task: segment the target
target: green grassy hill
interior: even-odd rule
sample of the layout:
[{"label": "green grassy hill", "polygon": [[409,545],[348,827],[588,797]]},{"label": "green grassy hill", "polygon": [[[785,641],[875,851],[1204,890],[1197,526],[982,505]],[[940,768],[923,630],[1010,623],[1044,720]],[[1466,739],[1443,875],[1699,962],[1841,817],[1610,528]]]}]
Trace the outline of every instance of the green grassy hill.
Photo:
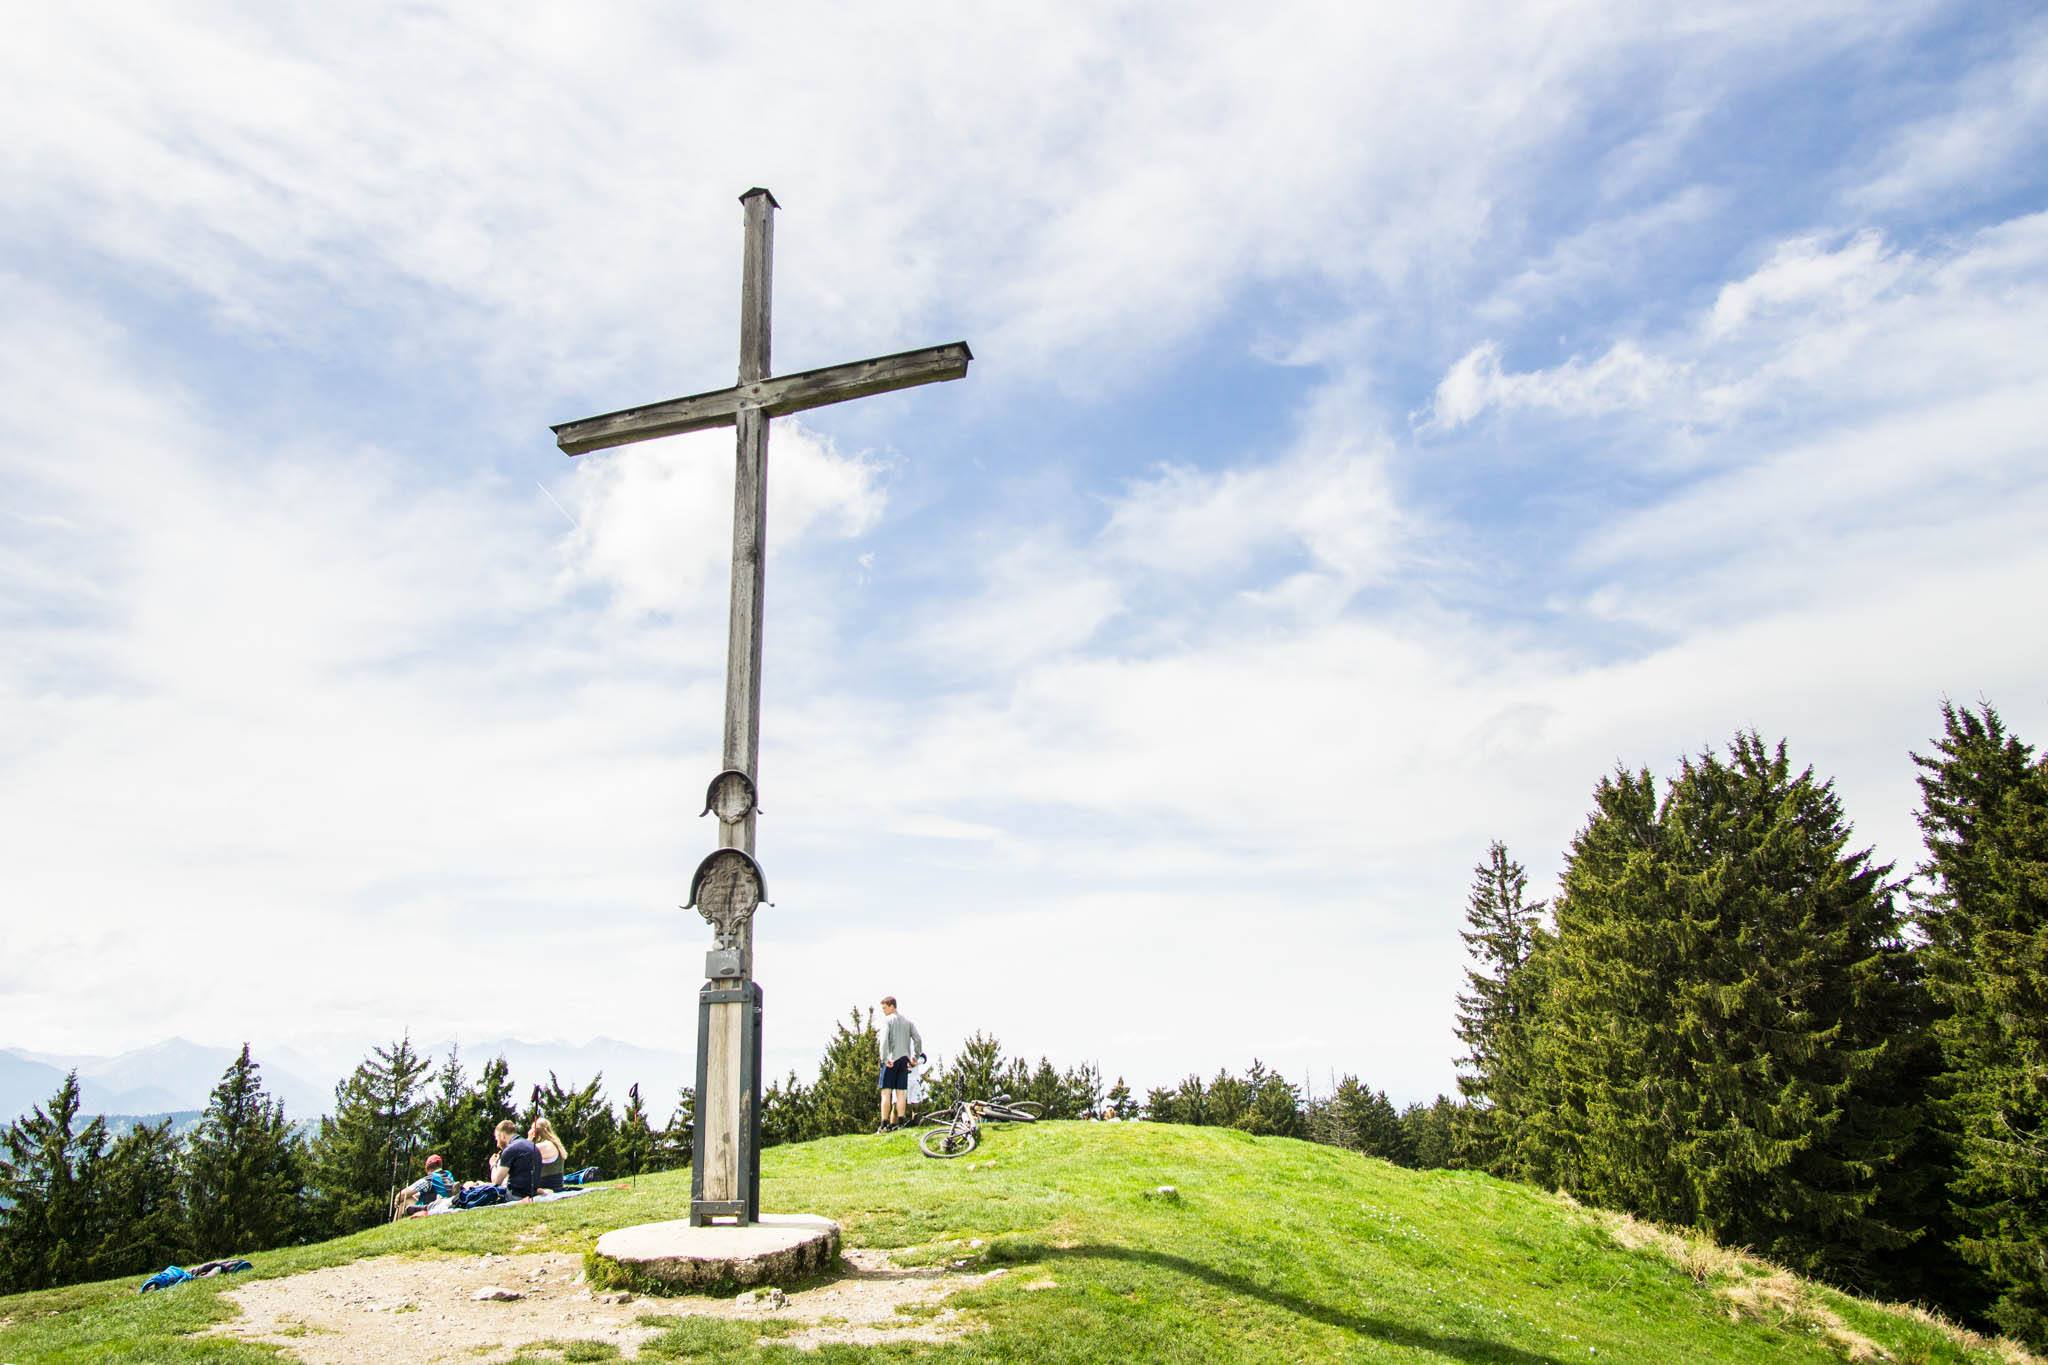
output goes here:
[{"label": "green grassy hill", "polygon": [[[757,1329],[672,1335],[642,1356],[762,1360],[1165,1361],[1750,1362],[1888,1359],[1905,1362],[2026,1361],[2017,1350],[1816,1287],[1714,1248],[1475,1174],[1407,1171],[1336,1149],[1221,1130],[1158,1125],[1048,1124],[997,1129],[968,1160],[921,1160],[909,1135],[843,1138],[770,1150],[764,1164],[764,1203],[774,1210],[822,1212],[843,1222],[850,1245],[899,1248],[902,1262],[969,1259],[1018,1272],[976,1283],[947,1300],[979,1328],[954,1341],[799,1351],[756,1343]],[[233,1313],[210,1280],[142,1299],[129,1281],[0,1298],[0,1363],[58,1360],[272,1360],[266,1348],[190,1335]],[[256,1255],[260,1277],[397,1253],[428,1256],[545,1248],[585,1251],[609,1227],[686,1213],[689,1177],[682,1171],[550,1206],[415,1221],[317,1245]],[[573,1349],[549,1358],[605,1358]]]}]

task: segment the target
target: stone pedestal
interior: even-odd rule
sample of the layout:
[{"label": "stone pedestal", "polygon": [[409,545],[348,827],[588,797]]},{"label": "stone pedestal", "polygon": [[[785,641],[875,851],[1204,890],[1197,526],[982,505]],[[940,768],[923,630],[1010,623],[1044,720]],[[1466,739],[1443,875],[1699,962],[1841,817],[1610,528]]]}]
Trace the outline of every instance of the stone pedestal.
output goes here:
[{"label": "stone pedestal", "polygon": [[608,1232],[601,1237],[587,1263],[591,1282],[645,1293],[664,1294],[764,1285],[791,1285],[830,1270],[837,1262],[842,1237],[838,1223],[813,1215],[765,1215],[756,1223],[745,1226],[694,1226],[686,1219],[638,1225]]}]

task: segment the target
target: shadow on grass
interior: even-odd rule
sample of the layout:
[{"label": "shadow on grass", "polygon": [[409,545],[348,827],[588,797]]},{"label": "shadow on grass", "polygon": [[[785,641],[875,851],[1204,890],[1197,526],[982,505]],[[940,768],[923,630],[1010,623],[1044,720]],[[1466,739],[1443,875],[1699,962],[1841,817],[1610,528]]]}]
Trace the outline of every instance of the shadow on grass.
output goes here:
[{"label": "shadow on grass", "polygon": [[1140,1264],[1194,1278],[1226,1292],[1262,1302],[1294,1314],[1393,1345],[1434,1352],[1442,1356],[1479,1365],[1564,1365],[1558,1357],[1511,1346],[1484,1338],[1440,1334],[1395,1321],[1356,1314],[1262,1284],[1171,1253],[1112,1245],[1084,1245],[1062,1248],[1041,1244],[1005,1247],[1003,1259],[1049,1262],[1064,1259],[1092,1259]]}]

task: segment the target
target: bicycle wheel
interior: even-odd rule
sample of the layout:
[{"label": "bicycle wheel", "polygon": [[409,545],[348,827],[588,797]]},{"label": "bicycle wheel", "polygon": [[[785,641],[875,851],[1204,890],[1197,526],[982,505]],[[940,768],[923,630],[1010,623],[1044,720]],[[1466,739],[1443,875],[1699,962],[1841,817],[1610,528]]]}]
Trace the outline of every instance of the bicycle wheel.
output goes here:
[{"label": "bicycle wheel", "polygon": [[931,1111],[919,1116],[916,1122],[924,1126],[951,1126],[956,1116],[956,1107],[950,1106]]},{"label": "bicycle wheel", "polygon": [[932,1128],[920,1135],[919,1146],[925,1157],[944,1159],[960,1157],[972,1151],[978,1143],[978,1133],[974,1131],[956,1132],[951,1129]]},{"label": "bicycle wheel", "polygon": [[1021,1121],[1036,1121],[1044,1117],[1044,1105],[1035,1101],[1021,1101],[1005,1106],[1021,1115]]}]

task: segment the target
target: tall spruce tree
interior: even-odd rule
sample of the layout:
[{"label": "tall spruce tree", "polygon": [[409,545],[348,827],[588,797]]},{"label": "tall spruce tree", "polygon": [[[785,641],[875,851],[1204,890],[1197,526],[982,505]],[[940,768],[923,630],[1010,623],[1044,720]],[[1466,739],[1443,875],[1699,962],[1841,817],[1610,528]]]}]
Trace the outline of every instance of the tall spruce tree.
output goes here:
[{"label": "tall spruce tree", "polygon": [[293,1239],[303,1226],[304,1163],[301,1143],[285,1116],[282,1102],[268,1095],[246,1042],[217,1084],[193,1134],[184,1165],[183,1187],[192,1248],[207,1259],[275,1247]]},{"label": "tall spruce tree", "polygon": [[41,1288],[80,1281],[92,1273],[98,1196],[107,1145],[107,1126],[99,1116],[79,1126],[80,1090],[77,1073],[72,1070],[50,1101],[9,1124],[0,1138],[0,1287],[10,1291]]},{"label": "tall spruce tree", "polygon": [[676,1103],[668,1122],[657,1134],[655,1161],[656,1169],[672,1169],[690,1166],[693,1158],[695,1092],[692,1086],[679,1087]]},{"label": "tall spruce tree", "polygon": [[1466,969],[1467,989],[1458,996],[1458,1036],[1467,1049],[1458,1083],[1469,1108],[1472,1165],[1501,1175],[1520,1173],[1514,1138],[1527,1107],[1521,1102],[1528,1083],[1531,1018],[1534,1006],[1532,973],[1525,970],[1534,949],[1543,902],[1526,903],[1527,871],[1510,857],[1504,844],[1496,839],[1475,871],[1466,911],[1467,929],[1461,932],[1472,962]]},{"label": "tall spruce tree", "polygon": [[118,1136],[101,1164],[94,1223],[96,1238],[92,1274],[96,1277],[130,1276],[191,1259],[186,1207],[181,1194],[181,1167],[185,1145],[172,1131],[169,1117],[155,1124],[139,1124]]},{"label": "tall spruce tree", "polygon": [[1353,1076],[1347,1074],[1337,1084],[1329,1105],[1338,1143],[1354,1150],[1404,1166],[1416,1165],[1413,1136],[1404,1126],[1400,1116],[1384,1091],[1376,1091]]},{"label": "tall spruce tree", "polygon": [[[1105,1099],[1101,1070],[1094,1062],[1084,1062],[1063,1071],[1060,1077],[1059,1118],[1090,1118],[1098,1115]],[[1047,1115],[1052,1117],[1053,1110],[1049,1105]]]},{"label": "tall spruce tree", "polygon": [[495,1133],[498,1123],[517,1118],[513,1083],[506,1058],[501,1054],[487,1062],[475,1086],[476,1109],[471,1130],[456,1132],[460,1155],[453,1158],[458,1173],[466,1173],[472,1160],[478,1163],[479,1178],[488,1173],[497,1151]]},{"label": "tall spruce tree", "polygon": [[535,1118],[545,1114],[561,1139],[570,1170],[595,1164],[609,1173],[619,1169],[616,1147],[617,1121],[612,1107],[603,1093],[601,1072],[584,1086],[564,1085],[552,1071],[546,1085],[535,1087],[530,1105],[520,1118],[521,1132],[527,1131]]},{"label": "tall spruce tree", "polygon": [[434,1076],[434,1093],[427,1104],[425,1147],[443,1157],[445,1166],[458,1178],[470,1178],[478,1163],[486,1160],[490,1145],[489,1127],[481,1122],[481,1096],[470,1084],[465,1067],[460,1058],[459,1047],[453,1046]]},{"label": "tall spruce tree", "polygon": [[1004,1058],[999,1039],[977,1031],[963,1043],[960,1054],[938,1073],[932,1084],[932,1097],[935,1103],[944,1104],[960,1099],[977,1099],[986,1098],[1004,1089],[1006,1077],[1012,1069]]},{"label": "tall spruce tree", "polygon": [[376,1047],[335,1090],[335,1112],[324,1119],[309,1152],[311,1182],[315,1188],[319,1220],[332,1232],[343,1233],[374,1225],[389,1217],[390,1202],[397,1189],[413,1179],[425,1154],[427,1100],[421,1091],[431,1063],[404,1036],[388,1047]]},{"label": "tall spruce tree", "polygon": [[1596,812],[1570,850],[1553,947],[1544,949],[1546,994],[1535,1037],[1541,1103],[1531,1109],[1535,1172],[1597,1202],[1707,1231],[1795,1266],[1857,1285],[1886,1288],[1891,1255],[1915,1239],[1901,1162],[1919,1140],[1923,1112],[1910,1082],[1916,1024],[1923,1017],[1888,867],[1849,847],[1850,831],[1831,784],[1792,770],[1784,749],[1745,732],[1727,750],[1686,761],[1660,804],[1648,773],[1619,772],[1596,790]]},{"label": "tall spruce tree", "polygon": [[1402,1110],[1400,1118],[1406,1147],[1413,1153],[1412,1165],[1423,1170],[1463,1168],[1459,1153],[1461,1144],[1459,1135],[1464,1121],[1464,1107],[1440,1094],[1430,1105],[1413,1103]]},{"label": "tall spruce tree", "polygon": [[878,1114],[877,1071],[881,1039],[871,1009],[865,1016],[855,1007],[844,1021],[837,1021],[820,1060],[816,1084],[810,1089],[809,1128],[805,1138],[871,1132],[875,1127]]},{"label": "tall spruce tree", "polygon": [[1260,1136],[1299,1136],[1301,1128],[1300,1091],[1296,1086],[1255,1058],[1243,1083],[1245,1099],[1243,1112],[1235,1119],[1234,1126]]},{"label": "tall spruce tree", "polygon": [[1984,1275],[1995,1298],[1989,1314],[2002,1330],[2038,1345],[2048,1344],[2048,764],[2036,762],[2031,748],[2009,734],[1989,703],[1974,711],[1942,703],[1943,730],[1931,756],[1914,755],[1924,802],[1919,818],[1929,856],[1920,869],[1931,887],[1916,907],[1928,984],[1937,1012],[1933,1029],[1941,1057],[1938,1110],[1954,1146],[1953,1213],[1960,1226],[1956,1249]]}]

